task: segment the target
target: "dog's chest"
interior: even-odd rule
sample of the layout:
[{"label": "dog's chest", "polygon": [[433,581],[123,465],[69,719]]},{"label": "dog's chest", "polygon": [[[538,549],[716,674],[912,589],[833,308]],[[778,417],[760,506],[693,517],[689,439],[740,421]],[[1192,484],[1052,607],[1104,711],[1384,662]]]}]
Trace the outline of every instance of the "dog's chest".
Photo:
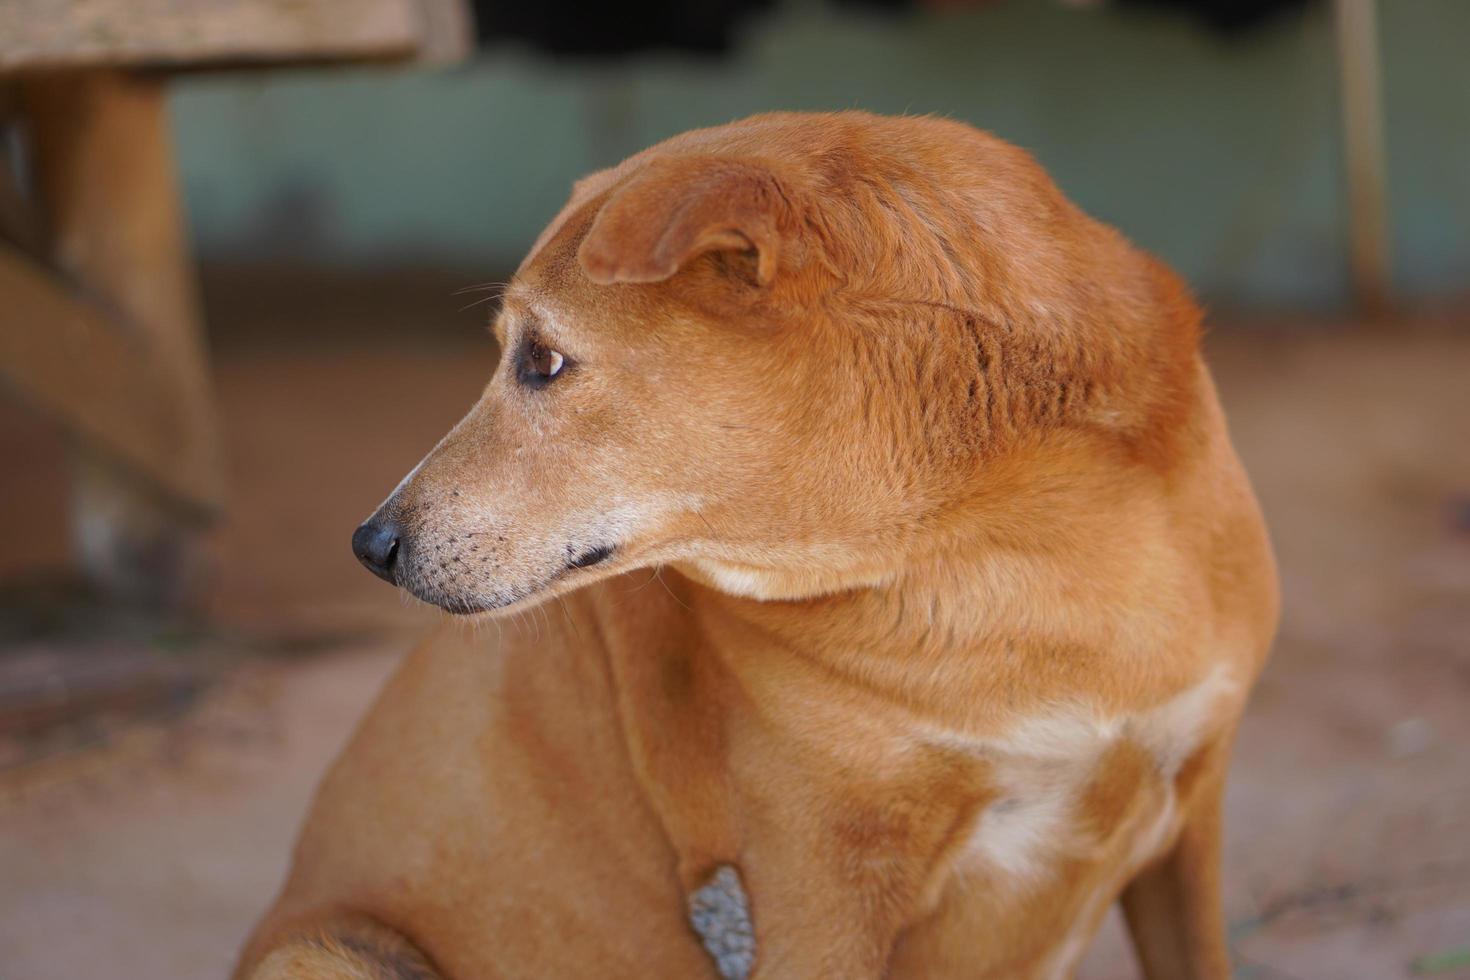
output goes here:
[{"label": "dog's chest", "polygon": [[992,879],[1010,879],[1018,883],[1040,882],[1062,862],[1081,858],[1112,859],[1131,866],[1149,860],[1168,841],[1177,823],[1174,781],[1181,767],[1208,739],[1237,685],[1224,670],[1217,670],[1162,704],[1134,713],[1105,717],[1081,707],[1061,707],[1038,713],[1011,724],[997,736],[975,738],[944,732],[942,743],[962,747],[987,764],[989,791],[954,859],[957,872],[983,871]]},{"label": "dog's chest", "polygon": [[[913,848],[920,839],[943,843],[910,851],[908,869],[883,886],[889,889],[915,872],[930,883],[909,894],[901,917],[910,923],[947,921],[934,913],[945,907],[950,921],[962,921],[967,943],[994,940],[987,954],[1005,963],[1007,943],[1047,949],[1035,976],[1066,975],[1119,887],[1172,840],[1181,820],[1174,784],[1182,765],[1212,738],[1238,686],[1220,670],[1163,702],[1137,712],[1106,716],[1082,706],[1058,706],[1015,720],[994,734],[981,736],[917,722],[865,730],[869,738],[844,740],[841,759],[867,759],[866,775],[881,769],[883,778],[860,800],[863,814],[928,814],[934,827],[948,824],[945,807],[929,808],[932,798],[913,791],[912,773],[935,773],[937,757],[968,791],[925,784],[963,809],[966,791],[979,801],[958,828],[958,836],[922,834],[912,824],[894,824],[914,833],[865,834],[845,845],[859,849],[827,857],[843,867],[873,869],[904,866],[892,848]],[[724,977],[743,977],[758,954],[753,939],[762,926],[768,936],[787,927],[800,912],[774,905],[758,867],[742,868],[737,854],[733,866],[714,869],[691,895],[690,921]],[[795,863],[780,872],[819,882],[823,862],[804,867],[801,850],[781,849]],[[842,837],[827,834],[810,846],[815,854]],[[755,871],[748,902],[740,880],[748,869]],[[827,901],[844,901],[840,891]]]},{"label": "dog's chest", "polygon": [[1110,903],[1139,870],[1170,847],[1184,821],[1178,776],[1188,761],[1214,741],[1238,704],[1239,684],[1221,668],[1163,702],[1132,713],[1104,716],[1079,706],[1059,706],[1016,721],[994,736],[978,737],[929,730],[926,734],[946,747],[972,755],[986,772],[982,801],[941,863],[925,914],[936,911],[939,903],[957,903],[964,936],[993,935],[994,964],[1005,964],[1009,943],[1046,951],[1028,976],[1069,976]]}]

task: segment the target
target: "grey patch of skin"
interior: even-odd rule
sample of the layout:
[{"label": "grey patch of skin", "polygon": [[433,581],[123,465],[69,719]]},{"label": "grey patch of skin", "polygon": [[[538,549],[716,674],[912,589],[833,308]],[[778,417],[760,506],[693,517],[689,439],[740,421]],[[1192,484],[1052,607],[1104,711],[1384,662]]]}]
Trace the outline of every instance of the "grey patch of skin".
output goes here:
[{"label": "grey patch of skin", "polygon": [[755,940],[747,897],[736,868],[730,865],[721,865],[708,882],[688,897],[688,914],[691,925],[702,941],[723,980],[746,980],[751,972],[755,955]]}]

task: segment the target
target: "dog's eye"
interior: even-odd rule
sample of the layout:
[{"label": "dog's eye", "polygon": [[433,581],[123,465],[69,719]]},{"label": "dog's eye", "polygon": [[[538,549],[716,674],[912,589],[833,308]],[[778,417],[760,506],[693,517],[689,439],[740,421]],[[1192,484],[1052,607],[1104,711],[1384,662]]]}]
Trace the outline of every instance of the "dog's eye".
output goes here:
[{"label": "dog's eye", "polygon": [[549,379],[556,376],[561,370],[565,362],[563,355],[556,351],[538,345],[533,347],[530,357],[530,368],[534,373]]},{"label": "dog's eye", "polygon": [[536,387],[543,386],[562,372],[566,363],[565,357],[559,352],[549,348],[539,342],[532,342],[527,348],[520,365],[518,373],[522,382]]}]

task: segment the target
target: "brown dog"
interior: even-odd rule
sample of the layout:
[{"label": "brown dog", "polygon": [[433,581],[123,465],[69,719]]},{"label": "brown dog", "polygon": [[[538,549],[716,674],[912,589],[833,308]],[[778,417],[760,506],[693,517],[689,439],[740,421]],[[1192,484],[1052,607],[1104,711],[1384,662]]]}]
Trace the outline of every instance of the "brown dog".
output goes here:
[{"label": "brown dog", "polygon": [[1170,271],[1073,207],[1025,153],[959,123],[847,114],[765,116],[677,137],[581,182],[509,286],[495,329],[505,355],[480,400],[353,538],[359,557],[382,576],[453,613],[507,612],[559,600],[504,629],[439,632],[405,662],[321,787],[283,892],[245,951],[241,977],[742,977],[750,967],[758,978],[1066,977],[1108,906],[1120,896],[1147,976],[1160,980],[1228,976],[1219,900],[1220,800],[1232,734],[1275,627],[1278,594],[1267,538],[1198,350],[1199,312]]}]

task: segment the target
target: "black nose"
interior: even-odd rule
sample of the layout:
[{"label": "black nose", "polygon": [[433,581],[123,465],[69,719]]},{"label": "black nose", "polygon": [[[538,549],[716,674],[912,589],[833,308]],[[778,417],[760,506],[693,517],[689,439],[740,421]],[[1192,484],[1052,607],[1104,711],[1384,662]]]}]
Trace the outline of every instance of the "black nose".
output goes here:
[{"label": "black nose", "polygon": [[352,537],[352,550],[361,563],[380,578],[395,584],[393,570],[399,549],[400,528],[393,521],[374,517],[357,528]]}]

